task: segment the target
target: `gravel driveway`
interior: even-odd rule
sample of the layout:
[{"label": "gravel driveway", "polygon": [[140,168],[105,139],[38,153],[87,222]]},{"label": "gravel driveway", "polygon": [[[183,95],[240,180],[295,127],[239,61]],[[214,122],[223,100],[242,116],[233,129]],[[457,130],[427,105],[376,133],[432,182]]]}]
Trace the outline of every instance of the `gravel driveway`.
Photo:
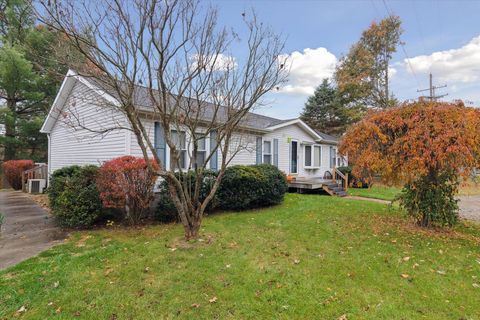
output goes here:
[{"label": "gravel driveway", "polygon": [[459,197],[460,216],[465,219],[479,221],[480,223],[480,195],[476,195],[472,196],[463,196]]}]

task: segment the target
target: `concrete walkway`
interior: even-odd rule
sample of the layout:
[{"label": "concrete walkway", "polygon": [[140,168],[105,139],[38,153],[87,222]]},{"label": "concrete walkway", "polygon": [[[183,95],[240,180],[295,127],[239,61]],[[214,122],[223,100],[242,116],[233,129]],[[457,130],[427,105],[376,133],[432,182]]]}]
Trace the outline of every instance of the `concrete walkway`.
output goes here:
[{"label": "concrete walkway", "polygon": [[23,193],[19,191],[0,190],[0,211],[5,217],[0,236],[0,269],[6,268],[34,256],[60,242],[65,239],[66,234],[55,224],[54,218],[29,198]]}]

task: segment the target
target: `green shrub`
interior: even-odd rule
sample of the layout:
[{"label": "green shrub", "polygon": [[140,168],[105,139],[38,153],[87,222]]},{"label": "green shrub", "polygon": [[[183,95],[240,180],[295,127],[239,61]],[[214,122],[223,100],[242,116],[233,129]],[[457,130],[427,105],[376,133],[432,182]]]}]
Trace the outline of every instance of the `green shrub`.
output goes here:
[{"label": "green shrub", "polygon": [[352,169],[354,169],[350,166],[342,166],[344,167],[339,167],[337,168],[340,172],[344,174],[348,174],[348,178],[349,184],[350,187],[359,188],[367,188],[371,186],[371,183],[367,182],[367,180],[361,177],[357,177],[352,174]]},{"label": "green shrub", "polygon": [[54,214],[62,226],[75,228],[91,226],[95,222],[102,216],[102,205],[95,181],[98,168],[91,165],[83,167],[74,166],[57,170],[52,176],[48,190],[51,208]]},{"label": "green shrub", "polygon": [[81,170],[81,167],[77,165],[73,165],[59,169],[53,172],[50,179],[48,189],[47,187],[47,192],[49,200],[49,204],[52,210],[55,210],[56,205],[56,201],[60,195],[64,190],[67,179],[72,177],[76,173]]},{"label": "green shrub", "polygon": [[[158,202],[154,216],[155,219],[161,222],[172,222],[178,220],[178,214],[174,204],[171,198],[167,182],[165,180],[160,183],[158,194],[157,192]],[[203,173],[203,179],[199,197],[200,202],[203,202],[210,192],[217,177],[217,172],[210,170],[205,170]],[[176,178],[190,186],[190,192],[194,191],[196,173],[192,170],[185,173],[176,173]],[[206,212],[212,211],[217,205],[217,200],[215,196],[207,207]]]},{"label": "green shrub", "polygon": [[419,177],[417,180],[405,185],[401,193],[397,198],[402,208],[404,208],[408,214],[416,219],[418,224],[425,227],[433,225],[448,226],[453,226],[458,220],[458,201],[455,197],[458,191],[459,183],[458,177],[452,172],[444,172],[439,174],[432,174]]},{"label": "green shrub", "polygon": [[265,164],[248,166],[240,165],[229,167],[226,170],[217,195],[220,207],[227,210],[243,210],[274,205],[282,202],[284,195],[288,188],[285,175],[279,169],[274,166]]}]

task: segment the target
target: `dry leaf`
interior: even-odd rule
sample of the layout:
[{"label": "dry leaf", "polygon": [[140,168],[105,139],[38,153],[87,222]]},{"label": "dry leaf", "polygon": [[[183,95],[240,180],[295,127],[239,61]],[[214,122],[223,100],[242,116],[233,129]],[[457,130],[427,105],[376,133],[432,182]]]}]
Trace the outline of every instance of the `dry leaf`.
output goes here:
[{"label": "dry leaf", "polygon": [[407,274],[401,274],[401,277],[405,279],[409,278],[409,275]]},{"label": "dry leaf", "polygon": [[437,270],[437,273],[442,275],[446,275],[446,271],[441,270]]},{"label": "dry leaf", "polygon": [[22,306],[18,311],[17,309],[17,313],[23,313],[27,311],[26,307],[24,306]]},{"label": "dry leaf", "polygon": [[113,268],[107,268],[105,271],[104,275],[107,276],[112,272],[113,272]]},{"label": "dry leaf", "polygon": [[299,264],[300,262],[300,260],[299,259],[295,259],[294,262],[294,264]]},{"label": "dry leaf", "polygon": [[407,256],[402,259],[402,260],[406,262],[410,260],[410,258],[411,257]]},{"label": "dry leaf", "polygon": [[348,315],[344,314],[342,315],[337,319],[340,320],[348,320],[347,316]]},{"label": "dry leaf", "polygon": [[216,303],[217,302],[217,298],[215,295],[213,298],[209,299],[209,302],[212,303]]},{"label": "dry leaf", "polygon": [[200,306],[200,304],[194,303],[190,306],[193,308],[199,308]]}]

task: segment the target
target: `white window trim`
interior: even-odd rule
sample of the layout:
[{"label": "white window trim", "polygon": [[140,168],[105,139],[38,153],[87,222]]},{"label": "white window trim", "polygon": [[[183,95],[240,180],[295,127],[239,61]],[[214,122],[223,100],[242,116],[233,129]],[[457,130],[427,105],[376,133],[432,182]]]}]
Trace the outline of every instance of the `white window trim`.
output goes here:
[{"label": "white window trim", "polygon": [[[210,134],[208,134],[203,136],[205,147],[204,149],[198,149],[197,152],[204,152],[205,156],[206,159],[208,155],[209,155],[208,150],[210,150]],[[190,151],[193,158],[193,143],[192,139],[189,139],[190,143],[189,145],[191,150]],[[210,164],[209,162],[211,161],[206,161],[205,165],[203,166],[207,169],[208,169]],[[202,135],[205,134],[201,132],[197,132],[196,135]]]},{"label": "white window trim", "polygon": [[[172,131],[176,131],[177,133],[182,132],[186,133],[185,134],[185,149],[181,149],[178,151],[185,151],[185,167],[183,168],[175,168],[174,171],[175,172],[179,171],[180,169],[184,170],[188,170],[190,163],[190,155],[189,157],[190,150],[189,141],[189,136],[187,132],[185,130],[181,130],[171,129],[170,133],[170,135]],[[166,168],[170,168],[168,169],[171,170],[171,151],[170,147],[167,143],[166,146],[166,157],[167,159]]]},{"label": "white window trim", "polygon": [[[271,160],[269,164],[273,165],[273,139],[266,139],[262,137],[262,149],[261,147],[262,155],[262,164],[265,164],[264,157],[265,155],[269,155]],[[269,142],[270,144],[270,153],[265,153],[264,150],[264,146],[265,142]]]},{"label": "white window trim", "polygon": [[[303,156],[303,160],[304,168],[309,169],[320,169],[321,165],[322,157],[322,146],[319,144],[306,144],[304,145]],[[319,147],[320,148],[320,152],[319,165],[317,166],[314,165],[315,161],[315,157],[314,153],[315,147]],[[311,165],[309,166],[306,165],[306,146],[311,147],[311,151],[310,155]]]},{"label": "white window trim", "polygon": [[[299,175],[300,168],[299,163],[299,148],[301,145],[298,139],[290,139],[288,156],[289,162],[289,170],[288,170],[290,175]],[[297,172],[292,172],[292,146],[293,142],[296,142],[297,146],[296,161],[297,159],[296,168]]]}]

